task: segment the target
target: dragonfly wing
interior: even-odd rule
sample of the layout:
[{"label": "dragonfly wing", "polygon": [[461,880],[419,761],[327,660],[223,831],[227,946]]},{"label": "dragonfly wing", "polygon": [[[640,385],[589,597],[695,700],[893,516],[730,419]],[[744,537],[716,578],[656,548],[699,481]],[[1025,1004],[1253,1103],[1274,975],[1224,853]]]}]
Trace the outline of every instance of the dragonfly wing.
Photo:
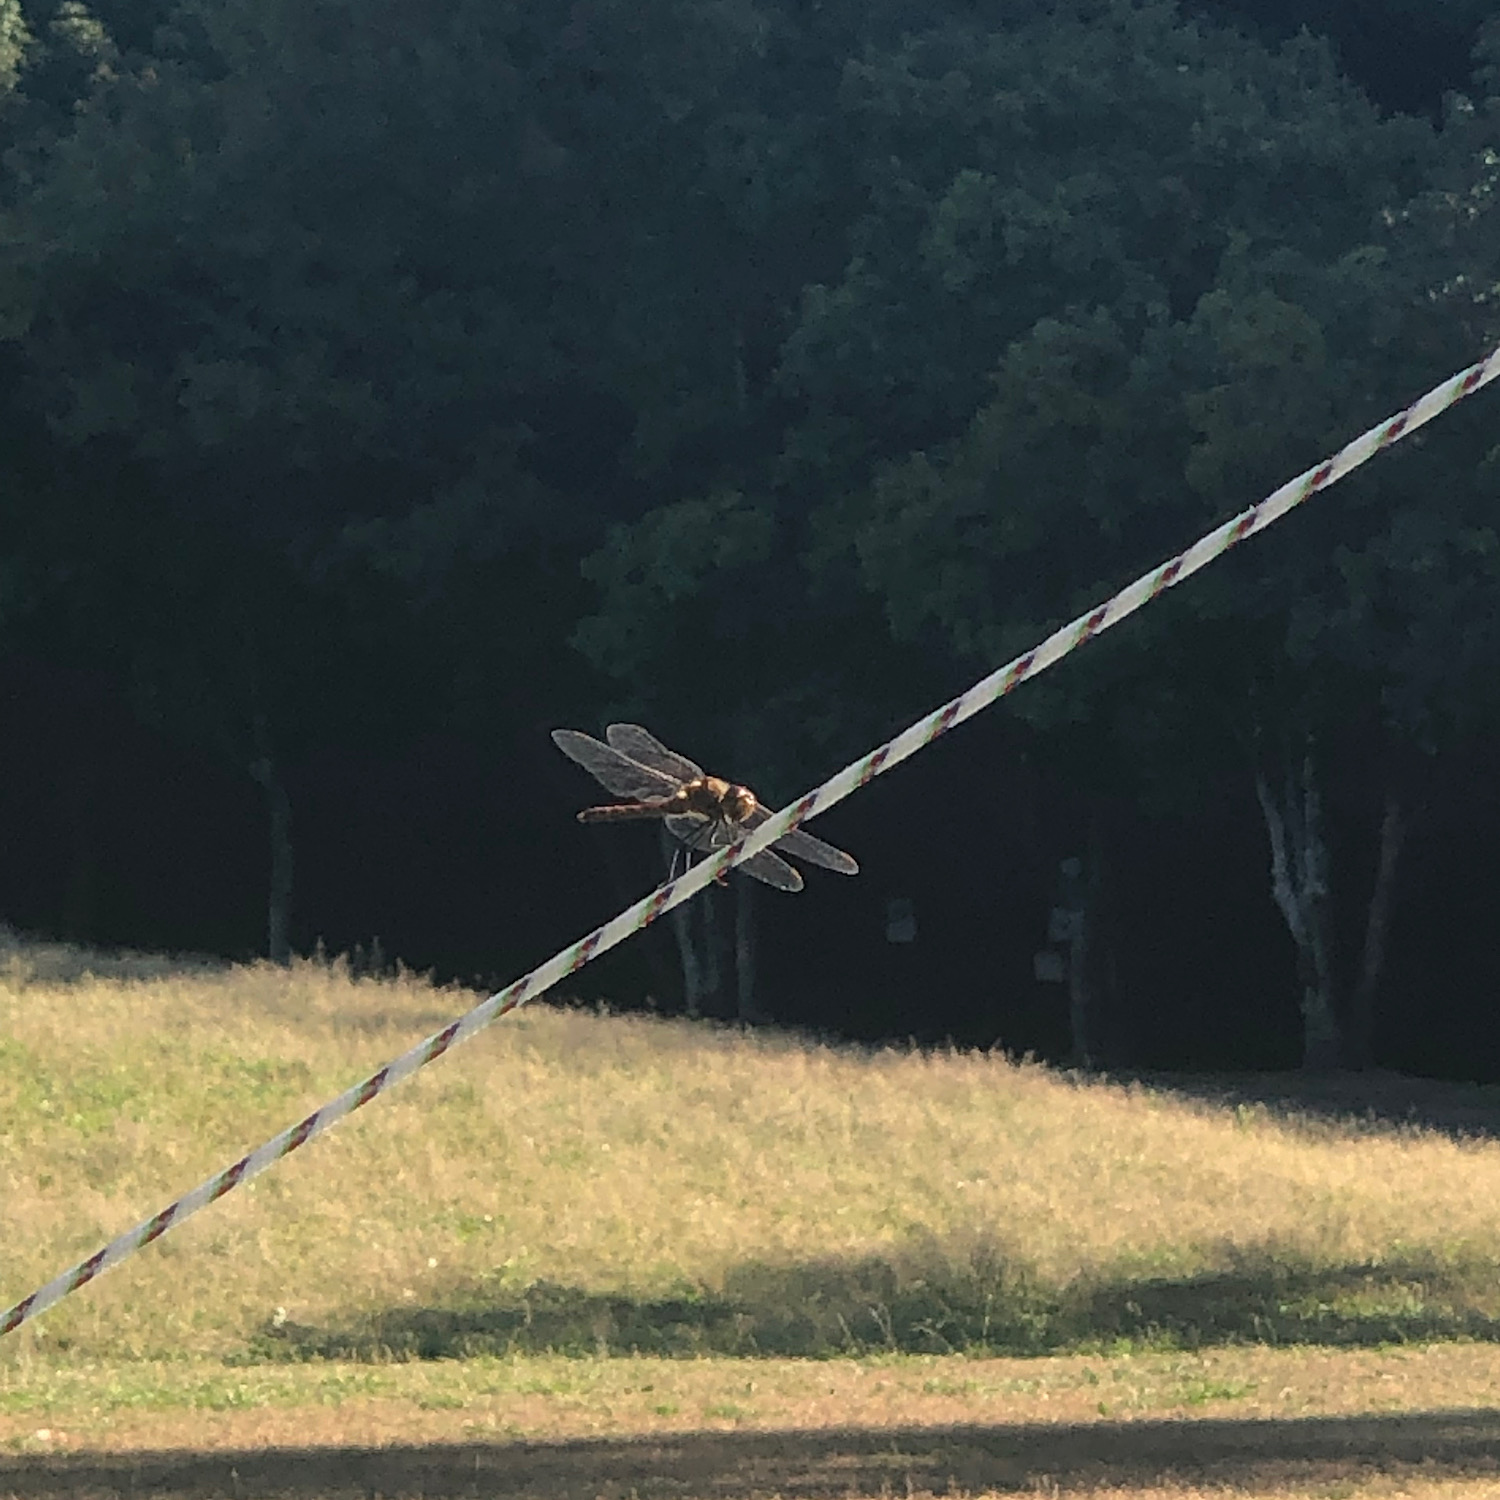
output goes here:
[{"label": "dragonfly wing", "polygon": [[551,732],[554,742],[565,755],[588,771],[611,793],[624,798],[647,799],[668,796],[677,790],[678,783],[667,775],[635,761],[622,752],[583,733],[560,728]]},{"label": "dragonfly wing", "polygon": [[[843,874],[853,875],[859,872],[858,863],[853,857],[798,827],[774,842],[772,847],[816,865]],[[746,830],[758,827],[770,818],[771,812],[763,806],[758,806],[743,823]]]},{"label": "dragonfly wing", "polygon": [[711,820],[701,815],[682,814],[669,816],[664,820],[668,831],[691,850],[698,851],[710,849],[722,843],[722,839],[716,840],[717,825]]},{"label": "dragonfly wing", "polygon": [[[719,848],[730,842],[737,831],[713,820],[698,816],[672,815],[664,820],[667,829],[692,851],[706,852]],[[735,868],[781,890],[795,892],[804,888],[800,873],[771,851],[767,850],[758,853]]]},{"label": "dragonfly wing", "polygon": [[635,761],[682,783],[699,780],[706,774],[697,764],[667,748],[644,728],[638,725],[620,723],[607,726],[606,737],[610,746]]},{"label": "dragonfly wing", "polygon": [[856,875],[859,871],[858,863],[852,856],[797,827],[775,842],[772,847],[823,868],[847,875]]},{"label": "dragonfly wing", "polygon": [[802,890],[804,882],[798,871],[770,850],[763,850],[734,867],[742,872],[778,889],[789,892],[796,892]]}]

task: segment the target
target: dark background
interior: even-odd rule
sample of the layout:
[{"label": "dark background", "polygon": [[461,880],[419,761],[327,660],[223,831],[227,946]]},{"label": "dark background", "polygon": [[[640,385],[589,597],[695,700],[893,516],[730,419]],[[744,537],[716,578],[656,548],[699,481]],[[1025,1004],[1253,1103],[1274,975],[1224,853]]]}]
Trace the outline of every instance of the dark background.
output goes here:
[{"label": "dark background", "polygon": [[[1493,345],[1495,34],[1470,0],[1146,5],[1119,0],[701,5],[548,0],[513,11],[472,0],[0,1],[0,916],[15,928],[89,943],[255,955],[266,948],[271,778],[291,809],[290,948],[380,952],[440,977],[503,984],[648,890],[661,866],[649,829],[579,829],[571,815],[596,793],[546,733],[628,717],[776,802],[808,786]],[[1304,1056],[1297,946],[1270,894],[1268,828],[1254,790],[1312,763],[1322,799],[1335,1003],[1348,1006],[1375,879],[1381,807],[1395,797],[1407,821],[1376,1004],[1375,1063],[1439,1077],[1500,1078],[1495,929],[1496,561],[1493,393],[1486,393],[832,813],[815,830],[859,855],[858,881],[812,872],[800,898],[756,890],[757,1006],[778,1021],[854,1038],[953,1041],[1068,1056],[1068,989],[1033,978],[1065,856],[1098,858],[1092,1055],[1113,1067],[1295,1068]],[[664,924],[576,977],[567,993],[620,1006],[684,1004],[676,951]],[[886,942],[886,901],[914,901],[918,941]]]}]

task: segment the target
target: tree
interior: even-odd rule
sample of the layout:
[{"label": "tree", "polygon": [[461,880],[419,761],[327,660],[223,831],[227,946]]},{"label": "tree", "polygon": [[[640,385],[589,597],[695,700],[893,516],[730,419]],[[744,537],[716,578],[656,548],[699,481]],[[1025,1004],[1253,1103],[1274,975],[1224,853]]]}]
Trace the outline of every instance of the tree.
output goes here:
[{"label": "tree", "polygon": [[[794,407],[776,468],[730,501],[672,502],[612,538],[590,565],[603,601],[578,638],[595,662],[637,694],[647,681],[727,680],[761,703],[750,722],[862,695],[827,691],[854,678],[826,645],[869,621],[857,592],[880,602],[895,638],[885,662],[996,661],[1341,441],[1468,355],[1453,321],[1432,323],[1426,294],[1437,276],[1431,237],[1406,232],[1407,213],[1438,167],[1435,134],[1418,120],[1382,118],[1336,71],[1327,48],[1303,36],[1275,53],[1224,30],[1185,24],[1170,5],[1080,0],[1045,12],[1020,6],[1002,27],[954,19],[865,52],[842,70],[842,145],[861,193],[841,274],[807,288],[776,373]],[[1247,769],[1282,859],[1275,888],[1303,966],[1309,1061],[1326,1060],[1337,982],[1320,926],[1323,760],[1343,754],[1337,725],[1380,723],[1399,746],[1404,721],[1379,709],[1397,677],[1372,665],[1370,617],[1344,614],[1350,569],[1332,563],[1349,521],[1300,521],[1305,545],[1203,582],[1134,631],[1142,651],[1112,650],[1028,690],[1019,710],[1074,766],[1097,765],[1101,738],[1121,754],[1117,771],[1087,773],[1092,796],[1157,794]],[[1374,987],[1403,816],[1387,790],[1377,893],[1370,903],[1362,994]],[[1355,494],[1355,557],[1369,544],[1403,464]],[[1291,843],[1304,851],[1305,882],[1290,884]],[[757,661],[779,668],[757,696]],[[1252,686],[1261,721],[1245,716]]]},{"label": "tree", "polygon": [[646,484],[716,481],[722,450],[749,450],[784,323],[823,225],[828,186],[795,107],[783,123],[764,58],[787,24],[747,3],[706,9],[683,1],[521,6],[469,0],[262,0],[246,8],[183,0],[146,54],[123,52],[89,77],[66,131],[40,125],[13,153],[20,194],[14,252],[40,296],[25,342],[28,397],[70,444],[112,435],[182,496],[211,491],[218,507],[279,534],[311,532],[352,515],[398,516],[451,486],[537,477],[570,508],[629,513]]},{"label": "tree", "polygon": [[[1413,394],[1469,356],[1450,321],[1433,325],[1428,293],[1437,279],[1435,258],[1401,241],[1403,214],[1437,163],[1433,137],[1414,121],[1380,121],[1306,40],[1274,56],[1177,24],[1165,8],[1114,6],[1091,28],[1076,11],[1002,53],[969,36],[961,75],[957,38],[914,38],[894,67],[865,70],[905,101],[884,111],[892,132],[971,111],[967,164],[941,154],[932,128],[891,159],[902,205],[835,292],[813,298],[792,351],[807,367],[840,372],[902,415],[889,425],[894,447],[937,431],[942,409],[967,405],[979,374],[953,319],[1006,345],[986,400],[961,439],[882,466],[866,494],[840,503],[841,530],[860,575],[882,600],[898,637],[938,629],[961,654],[993,664],[1376,419],[1399,391]],[[1286,774],[1253,773],[1274,854],[1274,890],[1300,958],[1307,1062],[1323,1066],[1345,1052],[1327,914],[1328,872],[1320,789],[1344,725],[1378,723],[1399,743],[1411,727],[1394,702],[1438,690],[1382,654],[1371,611],[1350,604],[1351,559],[1375,546],[1414,460],[1404,455],[1334,512],[1297,519],[1300,546],[1261,543],[1255,561],[1221,569],[1130,630],[1135,652],[1116,647],[1028,689],[1015,711],[1052,732],[1079,726],[1099,761],[1135,746],[1139,771],[1171,780],[1209,778],[1255,747],[1285,761]],[[1381,873],[1369,911],[1362,995],[1375,985],[1402,821],[1399,799],[1384,795]],[[1459,439],[1454,463],[1443,463],[1442,545],[1472,552],[1472,450]],[[1090,59],[1079,84],[1067,69],[1081,49]],[[1421,655],[1429,677],[1439,670],[1432,640]],[[869,333],[854,371],[855,323]],[[1380,629],[1415,629],[1409,610]],[[1196,637],[1164,652],[1166,631]],[[1182,686],[1161,680],[1169,661]],[[1035,317],[1035,295],[1055,310]]]},{"label": "tree", "polygon": [[1419,0],[1368,0],[1356,8],[1328,0],[1189,0],[1184,11],[1208,17],[1221,24],[1237,24],[1270,44],[1305,30],[1327,38],[1335,47],[1342,67],[1384,110],[1439,115],[1445,93],[1464,88],[1469,75],[1470,51],[1477,31],[1490,12],[1486,0],[1454,0],[1438,8]]},{"label": "tree", "polygon": [[18,0],[0,0],[0,100],[14,91],[25,51],[30,38]]},{"label": "tree", "polygon": [[[751,324],[769,304],[749,228],[795,226],[798,198],[780,188],[804,170],[739,80],[763,49],[766,21],[750,6],[709,9],[683,3],[515,6],[452,0],[438,6],[399,0],[266,1],[237,9],[185,0],[155,27],[107,26],[80,4],[49,7],[7,156],[0,324],[8,401],[31,424],[49,463],[101,497],[71,496],[74,514],[104,515],[122,494],[171,562],[155,612],[119,584],[137,547],[109,556],[39,516],[60,571],[50,620],[89,619],[91,647],[132,680],[153,723],[214,750],[262,784],[273,838],[272,950],[286,947],[291,842],[288,773],[309,737],[329,732],[327,662],[345,649],[371,671],[384,664],[343,618],[336,639],[301,637],[329,578],[373,577],[390,586],[432,659],[411,676],[459,717],[494,725],[481,694],[517,701],[478,672],[545,627],[558,656],[581,594],[558,565],[598,538],[602,514],[631,508],[637,468],[656,477],[746,427],[745,384],[768,336]],[[108,630],[93,631],[92,586],[120,605]],[[721,274],[702,277],[693,256],[716,256]],[[482,633],[482,645],[450,638],[462,626]]]},{"label": "tree", "polygon": [[900,46],[847,65],[840,103],[854,133],[866,207],[850,229],[850,259],[836,283],[810,287],[780,370],[784,385],[807,409],[788,441],[786,464],[828,482],[868,473],[869,463],[951,440],[984,399],[987,378],[1006,348],[1044,318],[1067,317],[1073,309],[1107,308],[1128,330],[1188,316],[1239,236],[1324,258],[1366,238],[1373,214],[1410,196],[1432,151],[1431,132],[1412,120],[1379,121],[1364,98],[1337,75],[1326,48],[1305,37],[1276,54],[1222,29],[1184,24],[1170,4],[1076,0],[1038,17],[993,30],[971,21],[913,34]]}]

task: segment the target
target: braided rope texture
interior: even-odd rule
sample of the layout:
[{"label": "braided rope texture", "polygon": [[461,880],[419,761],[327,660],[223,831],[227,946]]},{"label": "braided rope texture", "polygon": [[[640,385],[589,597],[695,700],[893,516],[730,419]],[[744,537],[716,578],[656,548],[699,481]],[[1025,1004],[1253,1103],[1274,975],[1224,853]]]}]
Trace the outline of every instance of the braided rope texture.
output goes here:
[{"label": "braided rope texture", "polygon": [[907,758],[1211,562],[1500,375],[1499,348],[1486,359],[1451,377],[1395,416],[1386,420],[1132,583],[1102,605],[1055,631],[1043,643],[998,669],[769,819],[747,837],[723,848],[445,1027],[343,1094],[0,1313],[0,1336],[9,1333],[158,1239],[181,1222],[263,1172],[495,1020],[516,1009],[693,896],[720,875]]}]

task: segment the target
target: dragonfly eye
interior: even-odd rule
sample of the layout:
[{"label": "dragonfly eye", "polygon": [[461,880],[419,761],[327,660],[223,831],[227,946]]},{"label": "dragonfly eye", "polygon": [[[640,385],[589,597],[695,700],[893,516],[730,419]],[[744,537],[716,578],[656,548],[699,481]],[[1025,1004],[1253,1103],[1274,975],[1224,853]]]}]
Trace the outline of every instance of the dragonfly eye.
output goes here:
[{"label": "dragonfly eye", "polygon": [[739,785],[732,785],[726,799],[729,811],[734,821],[739,822],[749,817],[755,810],[758,804],[754,793],[746,787]]}]

